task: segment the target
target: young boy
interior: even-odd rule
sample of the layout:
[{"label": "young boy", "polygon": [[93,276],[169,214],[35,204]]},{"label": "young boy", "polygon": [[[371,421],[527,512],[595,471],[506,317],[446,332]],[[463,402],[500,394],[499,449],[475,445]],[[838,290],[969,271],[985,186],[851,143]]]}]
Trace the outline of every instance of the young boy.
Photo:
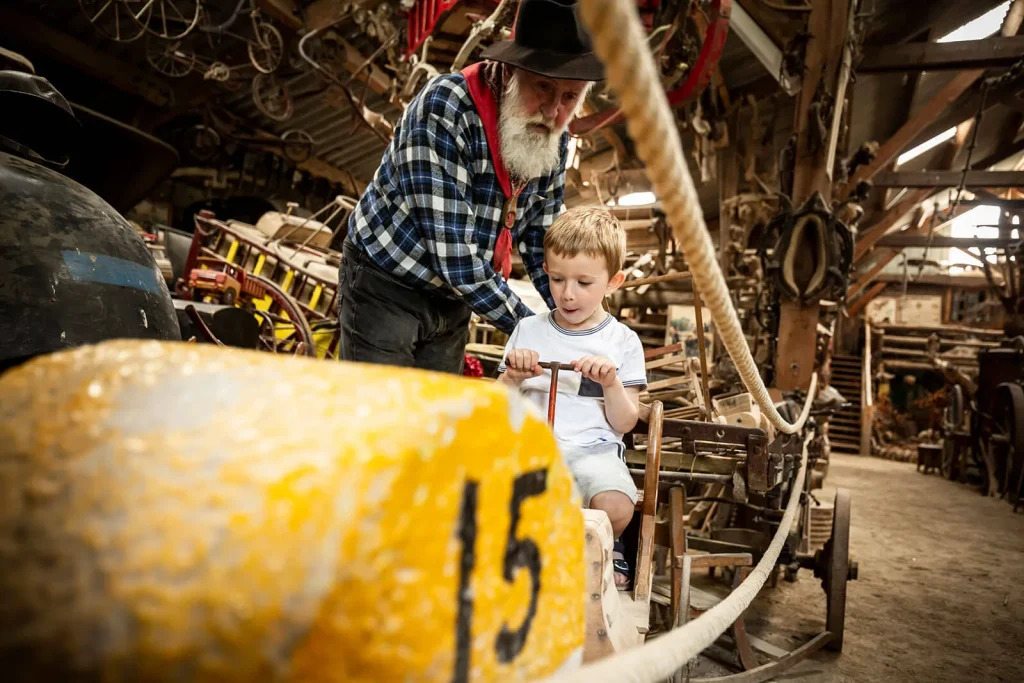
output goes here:
[{"label": "young boy", "polygon": [[[554,433],[586,507],[606,511],[617,540],[633,516],[638,492],[625,464],[622,436],[638,423],[639,393],[647,384],[642,344],[636,334],[601,308],[604,296],[615,291],[625,279],[622,269],[626,244],[625,233],[612,215],[603,208],[581,207],[565,211],[546,232],[544,243],[544,263],[556,309],[520,320],[509,339],[499,371],[499,381],[519,388],[524,395],[545,411],[550,387],[550,373],[539,366],[541,360],[573,364],[560,372]],[[620,540],[615,545],[616,584],[621,588],[629,587],[629,569]]]}]

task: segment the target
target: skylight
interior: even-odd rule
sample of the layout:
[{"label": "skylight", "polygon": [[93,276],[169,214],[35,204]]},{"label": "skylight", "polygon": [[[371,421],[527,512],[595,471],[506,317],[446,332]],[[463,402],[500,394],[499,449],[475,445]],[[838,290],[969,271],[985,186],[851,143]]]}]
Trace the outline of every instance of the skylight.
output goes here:
[{"label": "skylight", "polygon": [[945,142],[953,138],[956,133],[956,126],[947,130],[904,153],[897,158],[896,163],[899,166],[919,156]]},{"label": "skylight", "polygon": [[1000,30],[1003,20],[1013,0],[1008,0],[994,8],[935,41],[941,43],[976,40],[991,36]]},{"label": "skylight", "polygon": [[618,199],[618,206],[625,206],[630,207],[651,205],[656,203],[656,197],[654,193],[650,192],[635,192],[626,195]]}]

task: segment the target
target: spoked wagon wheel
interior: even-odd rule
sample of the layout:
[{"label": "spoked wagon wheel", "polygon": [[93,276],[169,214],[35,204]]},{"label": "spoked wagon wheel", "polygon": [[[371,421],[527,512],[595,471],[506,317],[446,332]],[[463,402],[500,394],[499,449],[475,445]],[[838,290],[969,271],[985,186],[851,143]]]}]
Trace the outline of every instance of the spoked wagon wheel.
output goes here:
[{"label": "spoked wagon wheel", "polygon": [[167,40],[179,40],[189,34],[198,24],[202,7],[202,0],[133,0],[129,4],[137,6],[138,10],[133,10],[132,17],[143,29],[160,38]]},{"label": "spoked wagon wheel", "polygon": [[943,477],[955,482],[959,475],[959,451],[954,433],[962,429],[965,412],[964,407],[963,391],[960,385],[953,385],[950,390],[949,399],[949,404],[946,409],[944,419],[947,437],[940,464],[940,471]]},{"label": "spoked wagon wheel", "polygon": [[814,574],[820,579],[827,598],[827,612],[826,627],[832,634],[832,638],[826,647],[834,651],[841,651],[843,647],[847,580],[856,580],[858,568],[856,563],[851,563],[849,559],[849,542],[851,511],[851,498],[849,489],[839,488],[836,492],[834,503],[831,536],[822,549],[816,552]]},{"label": "spoked wagon wheel", "polygon": [[133,0],[79,0],[79,4],[82,11],[94,27],[105,36],[119,42],[131,42],[141,37],[145,32],[144,28],[136,19],[134,9],[147,19],[152,7],[139,11],[140,6]]},{"label": "spoked wagon wheel", "polygon": [[1024,482],[1024,388],[1014,383],[1006,383],[996,387],[999,398],[996,403],[1000,408],[1000,415],[997,421],[998,438],[994,433],[993,437],[1006,442],[1005,472],[1003,489],[1004,495],[1017,507]]},{"label": "spoked wagon wheel", "polygon": [[[273,314],[267,315],[259,312],[272,331],[269,339],[262,338],[261,342],[273,353],[280,353],[282,348],[286,348],[288,352],[294,355],[303,355],[316,358],[316,347],[313,332],[300,305],[275,282],[257,275],[249,274],[246,278],[259,284],[267,295],[280,307],[281,312],[287,315],[287,320]],[[278,340],[276,336],[276,327],[278,320],[293,325],[293,331],[286,340]]]},{"label": "spoked wagon wheel", "polygon": [[277,69],[284,55],[284,41],[278,29],[270,23],[260,22],[254,25],[255,40],[248,42],[248,54],[253,67],[262,73],[269,74]]},{"label": "spoked wagon wheel", "polygon": [[252,95],[255,106],[261,113],[272,120],[282,122],[291,118],[293,111],[293,102],[286,85],[271,75],[262,73],[257,73],[252,82]]},{"label": "spoked wagon wheel", "polygon": [[150,35],[146,43],[146,58],[148,63],[160,73],[173,78],[181,78],[188,75],[194,70],[196,63],[196,56],[194,51],[183,47],[180,41],[174,41],[166,42],[154,39]]},{"label": "spoked wagon wheel", "polygon": [[281,137],[283,142],[282,146],[282,150],[285,156],[291,161],[298,163],[308,160],[312,154],[314,142],[313,138],[307,131],[300,129],[292,129],[284,133]]}]

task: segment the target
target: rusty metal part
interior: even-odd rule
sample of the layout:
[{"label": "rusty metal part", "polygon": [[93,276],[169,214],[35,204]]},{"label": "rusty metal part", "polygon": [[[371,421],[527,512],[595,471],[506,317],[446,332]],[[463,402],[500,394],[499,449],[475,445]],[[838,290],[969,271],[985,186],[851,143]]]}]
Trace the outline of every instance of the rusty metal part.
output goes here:
[{"label": "rusty metal part", "polygon": [[[275,282],[257,275],[247,274],[246,278],[259,284],[270,297],[276,303],[286,312],[295,330],[301,350],[302,355],[316,358],[316,346],[312,330],[309,323],[299,302],[289,295]],[[300,355],[297,347],[295,355]]]},{"label": "rusty metal part", "polygon": [[[670,106],[675,107],[700,94],[709,84],[724,50],[732,7],[732,0],[712,0],[712,4],[708,11],[708,26],[699,56],[683,83],[666,94]],[[622,113],[620,108],[614,108],[574,120],[570,126],[570,132],[577,136],[586,134],[621,121]]]},{"label": "rusty metal part", "polygon": [[195,307],[190,304],[185,307],[185,311],[191,321],[208,341],[220,347],[225,347],[226,345],[218,339],[206,324]]},{"label": "rusty metal part", "polygon": [[817,651],[828,645],[833,637],[829,630],[821,633],[807,643],[777,660],[747,671],[732,675],[698,679],[703,683],[759,683],[770,680],[804,660]]},{"label": "rusty metal part", "polygon": [[548,413],[547,418],[549,426],[554,427],[555,414],[556,408],[558,380],[559,371],[562,363],[556,361],[550,362],[540,363],[541,367],[550,369],[551,375],[551,382],[549,392]]}]

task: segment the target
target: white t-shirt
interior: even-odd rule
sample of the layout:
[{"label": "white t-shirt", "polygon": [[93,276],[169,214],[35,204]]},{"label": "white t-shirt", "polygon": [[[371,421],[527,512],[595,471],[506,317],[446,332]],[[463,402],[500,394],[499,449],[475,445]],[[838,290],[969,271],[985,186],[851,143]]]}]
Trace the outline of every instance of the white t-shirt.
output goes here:
[{"label": "white t-shirt", "polygon": [[[542,362],[558,361],[568,363],[588,355],[601,355],[615,362],[618,377],[624,386],[644,389],[647,384],[643,347],[636,333],[610,315],[595,327],[585,330],[567,330],[557,324],[551,311],[521,319],[508,340],[498,372],[506,372],[505,360],[511,349],[526,349],[537,351]],[[615,432],[607,420],[604,408],[603,386],[568,368],[560,368],[554,432],[559,440],[582,448],[604,443],[622,443],[622,434]],[[546,369],[542,375],[524,381],[519,390],[546,415],[551,381],[550,370]]]}]

